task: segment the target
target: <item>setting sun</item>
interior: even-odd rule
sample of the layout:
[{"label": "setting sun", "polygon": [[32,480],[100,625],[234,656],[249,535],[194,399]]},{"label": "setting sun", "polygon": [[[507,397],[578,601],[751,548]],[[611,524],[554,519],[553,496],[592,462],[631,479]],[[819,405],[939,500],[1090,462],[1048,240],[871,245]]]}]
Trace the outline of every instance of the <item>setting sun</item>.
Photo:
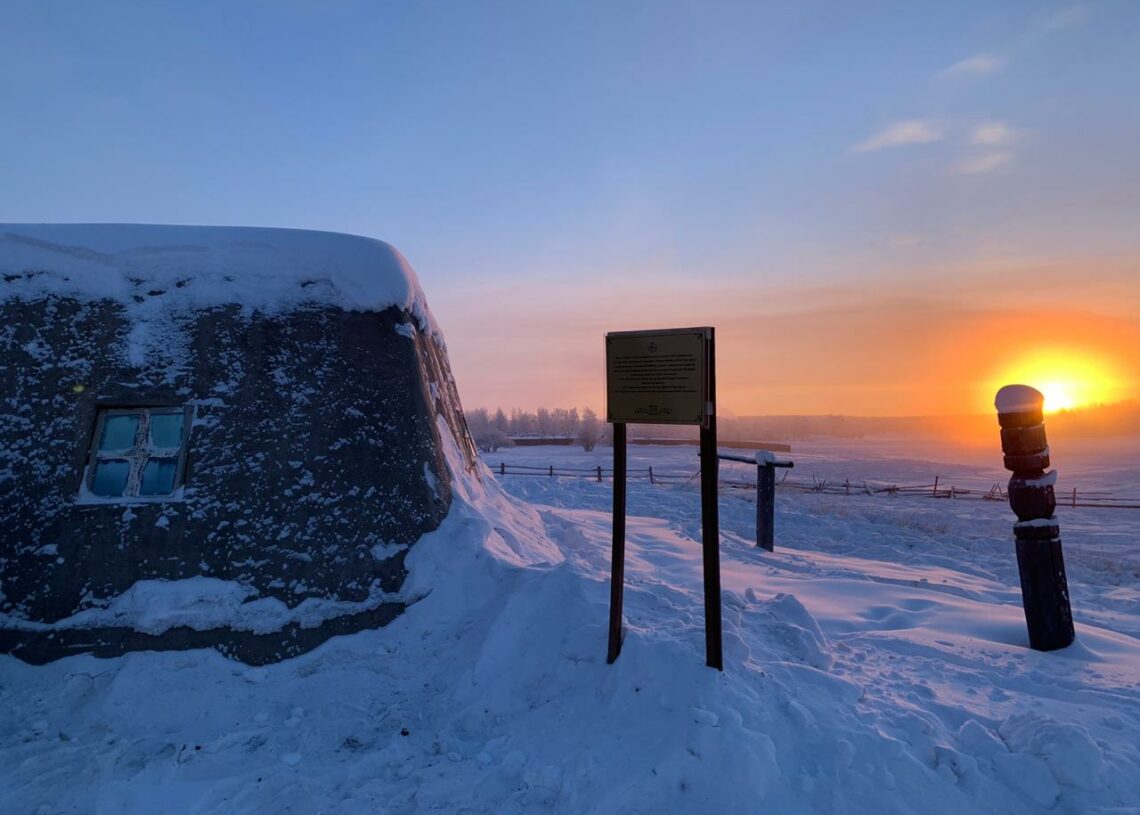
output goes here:
[{"label": "setting sun", "polygon": [[1062,382],[1041,383],[1038,387],[1044,397],[1044,410],[1049,413],[1064,410],[1069,410],[1078,406],[1077,399],[1073,396],[1074,388],[1071,384]]},{"label": "setting sun", "polygon": [[1115,401],[1123,397],[1119,392],[1118,377],[1111,363],[1099,355],[1076,349],[1040,349],[1004,367],[1000,375],[990,382],[987,388],[989,396],[1004,384],[1019,383],[1033,386],[1044,395],[1044,412],[1051,413]]}]

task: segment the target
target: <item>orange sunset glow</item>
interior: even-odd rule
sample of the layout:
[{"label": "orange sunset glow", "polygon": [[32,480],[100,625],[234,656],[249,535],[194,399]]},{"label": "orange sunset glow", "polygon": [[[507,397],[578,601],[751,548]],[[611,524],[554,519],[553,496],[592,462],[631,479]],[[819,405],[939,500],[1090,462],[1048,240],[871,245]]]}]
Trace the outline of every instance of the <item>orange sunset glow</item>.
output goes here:
[{"label": "orange sunset glow", "polygon": [[1121,374],[1108,359],[1096,353],[1080,349],[1058,348],[1035,351],[1011,365],[990,383],[986,398],[991,399],[994,392],[1003,385],[1013,383],[1029,384],[1040,391],[1045,397],[1044,409],[1047,414],[1120,401],[1127,396],[1120,386]]},{"label": "orange sunset glow", "polygon": [[[496,408],[602,404],[601,337],[609,330],[712,324],[717,328],[718,395],[723,412],[739,416],[840,414],[852,416],[936,416],[993,415],[993,396],[1003,384],[1024,383],[1043,391],[1049,412],[1140,398],[1140,307],[1133,282],[1140,262],[1100,275],[1101,286],[1074,296],[1064,278],[1046,282],[1033,264],[997,278],[984,269],[962,267],[953,271],[956,303],[937,302],[923,278],[894,277],[868,290],[834,287],[824,299],[818,292],[789,289],[710,286],[704,292],[687,286],[677,294],[617,287],[612,302],[567,286],[545,298],[537,286],[524,285],[498,299],[511,319],[492,325],[478,312],[465,311],[445,292],[438,309],[450,317],[448,338],[463,332],[466,341],[450,346],[466,404]],[[526,304],[543,299],[543,315],[528,313]],[[1024,292],[1032,283],[1036,300],[1026,309]],[[892,292],[892,297],[875,297],[878,290]]]}]

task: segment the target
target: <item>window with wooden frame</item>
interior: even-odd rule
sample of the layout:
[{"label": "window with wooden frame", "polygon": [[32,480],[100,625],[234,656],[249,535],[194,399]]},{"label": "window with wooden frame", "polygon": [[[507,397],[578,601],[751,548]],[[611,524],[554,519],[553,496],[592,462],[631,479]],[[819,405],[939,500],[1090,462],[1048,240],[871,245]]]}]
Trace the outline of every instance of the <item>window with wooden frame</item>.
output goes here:
[{"label": "window with wooden frame", "polygon": [[186,452],[190,423],[190,411],[186,406],[99,408],[81,496],[99,500],[158,501],[179,499],[184,477]]}]

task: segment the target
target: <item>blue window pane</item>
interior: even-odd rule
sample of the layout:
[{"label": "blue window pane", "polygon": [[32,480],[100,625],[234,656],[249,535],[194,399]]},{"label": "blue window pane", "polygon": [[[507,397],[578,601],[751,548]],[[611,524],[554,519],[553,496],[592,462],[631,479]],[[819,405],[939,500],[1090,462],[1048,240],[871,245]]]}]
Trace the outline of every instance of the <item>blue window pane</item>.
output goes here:
[{"label": "blue window pane", "polygon": [[153,448],[168,449],[180,447],[182,439],[183,415],[180,411],[179,413],[168,413],[152,414],[150,418],[150,443]]},{"label": "blue window pane", "polygon": [[173,492],[177,465],[177,459],[151,459],[146,464],[143,471],[139,495],[163,495]]},{"label": "blue window pane", "polygon": [[139,415],[117,414],[106,416],[103,425],[102,432],[98,447],[102,450],[123,450],[133,448],[140,420]]},{"label": "blue window pane", "polygon": [[119,460],[102,460],[95,463],[91,489],[94,494],[101,496],[121,496],[125,489],[130,470],[130,462]]}]

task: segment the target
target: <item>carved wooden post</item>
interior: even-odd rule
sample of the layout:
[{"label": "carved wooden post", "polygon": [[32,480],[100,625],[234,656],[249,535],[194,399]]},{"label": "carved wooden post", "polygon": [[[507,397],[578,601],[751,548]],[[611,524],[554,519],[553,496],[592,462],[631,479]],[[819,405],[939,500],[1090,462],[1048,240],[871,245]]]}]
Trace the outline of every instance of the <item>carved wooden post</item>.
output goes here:
[{"label": "carved wooden post", "polygon": [[1035,650],[1048,651],[1068,647],[1075,638],[1058,522],[1054,516],[1056,471],[1045,472],[1051,464],[1043,417],[1043,395],[1035,389],[1022,385],[1008,385],[999,390],[995,399],[999,422],[1005,467],[1013,472],[1008,487],[1009,503],[1019,521],[1014,526],[1017,557],[1030,645]]}]

